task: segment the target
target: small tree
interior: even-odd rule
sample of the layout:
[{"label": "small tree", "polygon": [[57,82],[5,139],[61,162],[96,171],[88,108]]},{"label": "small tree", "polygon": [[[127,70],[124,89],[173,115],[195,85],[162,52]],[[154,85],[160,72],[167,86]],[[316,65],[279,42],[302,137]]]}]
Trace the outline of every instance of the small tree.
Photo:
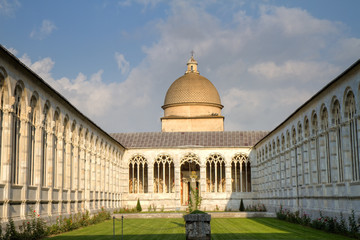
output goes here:
[{"label": "small tree", "polygon": [[189,199],[189,211],[190,213],[195,210],[198,210],[200,207],[202,201],[202,197],[200,195],[199,189],[196,187],[195,191],[192,187],[190,187],[191,195]]},{"label": "small tree", "polygon": [[244,202],[243,204],[243,199],[241,199],[240,204],[240,208],[238,209],[242,212],[243,211],[245,211]]},{"label": "small tree", "polygon": [[138,199],[136,208],[137,212],[141,212],[142,211],[142,207],[141,207],[139,199]]}]

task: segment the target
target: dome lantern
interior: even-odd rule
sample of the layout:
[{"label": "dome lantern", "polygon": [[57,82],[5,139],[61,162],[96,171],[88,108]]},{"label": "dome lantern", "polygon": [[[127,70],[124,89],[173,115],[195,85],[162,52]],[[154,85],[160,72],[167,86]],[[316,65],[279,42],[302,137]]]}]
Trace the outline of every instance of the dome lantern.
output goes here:
[{"label": "dome lantern", "polygon": [[191,57],[187,63],[187,72],[186,70],[185,74],[190,73],[195,73],[199,74],[198,70],[197,72],[197,67],[198,63],[197,62],[193,57],[192,55]]}]

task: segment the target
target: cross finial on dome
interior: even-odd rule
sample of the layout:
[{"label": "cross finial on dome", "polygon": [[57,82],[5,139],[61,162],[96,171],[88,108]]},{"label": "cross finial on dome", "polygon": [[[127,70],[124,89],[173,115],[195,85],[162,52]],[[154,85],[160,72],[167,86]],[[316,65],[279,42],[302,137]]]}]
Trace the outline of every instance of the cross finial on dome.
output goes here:
[{"label": "cross finial on dome", "polygon": [[189,53],[191,53],[191,57],[193,57],[194,53],[194,50],[193,50]]}]

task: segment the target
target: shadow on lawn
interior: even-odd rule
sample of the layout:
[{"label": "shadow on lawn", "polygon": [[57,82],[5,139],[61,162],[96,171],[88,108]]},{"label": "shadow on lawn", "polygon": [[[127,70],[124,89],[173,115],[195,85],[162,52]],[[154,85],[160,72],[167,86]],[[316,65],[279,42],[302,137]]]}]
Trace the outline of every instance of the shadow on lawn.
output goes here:
[{"label": "shadow on lawn", "polygon": [[[123,239],[126,240],[135,240],[139,239],[154,240],[167,240],[169,239],[174,240],[172,239],[179,240],[184,240],[185,238],[185,234],[153,234],[133,235],[125,235],[124,233]],[[57,236],[49,239],[58,240],[70,240],[68,239],[75,240],[112,240],[114,239],[113,235],[89,235],[85,236]],[[116,240],[121,239],[122,239],[122,236],[116,233],[115,238]]]}]

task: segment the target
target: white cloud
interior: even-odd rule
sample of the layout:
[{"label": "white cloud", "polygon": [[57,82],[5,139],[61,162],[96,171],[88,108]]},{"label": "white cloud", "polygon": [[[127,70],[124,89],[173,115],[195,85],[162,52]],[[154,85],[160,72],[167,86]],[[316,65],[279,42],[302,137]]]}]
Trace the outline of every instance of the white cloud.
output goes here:
[{"label": "white cloud", "polygon": [[121,54],[117,52],[115,54],[115,58],[119,69],[120,69],[122,74],[124,74],[128,73],[129,69],[130,69],[130,65],[128,61],[127,62],[123,54]]},{"label": "white cloud", "polygon": [[326,79],[326,77],[332,76],[339,72],[339,68],[331,64],[324,62],[319,62],[309,61],[307,62],[303,61],[299,61],[289,60],[281,65],[277,65],[276,63],[272,62],[266,62],[257,64],[249,68],[249,72],[253,74],[263,78],[265,80],[277,81],[280,82],[287,81],[290,79],[299,81],[303,83],[311,81],[314,79]]},{"label": "white cloud", "polygon": [[56,28],[55,24],[49,20],[43,20],[43,21],[40,27],[35,28],[30,34],[30,36],[31,38],[41,40],[49,36]]},{"label": "white cloud", "polygon": [[20,2],[17,0],[0,0],[0,15],[11,16],[13,16],[14,13],[17,8],[21,6]]},{"label": "white cloud", "polygon": [[[167,90],[173,81],[184,73],[191,49],[195,51],[195,59],[198,60],[200,73],[214,83],[220,93],[224,107],[225,125],[226,130],[270,130],[281,122],[312,95],[357,59],[356,51],[351,52],[352,47],[358,50],[360,39],[348,37],[342,32],[342,25],[326,20],[317,19],[304,10],[269,6],[259,8],[259,17],[252,17],[243,12],[235,13],[233,17],[234,21],[231,26],[223,24],[220,19],[208,12],[203,8],[186,1],[173,1],[167,18],[155,22],[154,30],[158,33],[159,39],[150,46],[143,46],[145,57],[139,65],[130,67],[128,62],[121,53],[114,53],[122,75],[126,73],[126,81],[109,83],[103,80],[103,70],[88,74],[79,73],[75,79],[66,78],[56,79],[51,78],[51,69],[55,63],[50,59],[43,59],[30,65],[85,114],[109,132],[150,131],[160,131],[161,107]],[[31,63],[30,59],[24,54],[23,61]],[[340,58],[338,53],[344,53]]]},{"label": "white cloud", "polygon": [[145,9],[149,6],[152,8],[156,6],[158,4],[164,1],[165,0],[122,0],[118,2],[119,6],[125,6],[127,7],[132,5],[132,3],[135,3],[143,5]]},{"label": "white cloud", "polygon": [[27,54],[24,54],[21,58],[20,56],[20,61],[21,61],[36,73],[45,80],[47,80],[51,79],[51,71],[55,63],[53,62],[51,58],[47,57],[33,63],[32,62],[30,58]]},{"label": "white cloud", "polygon": [[12,54],[16,56],[18,53],[18,51],[14,48],[7,48],[8,51],[12,53]]}]

